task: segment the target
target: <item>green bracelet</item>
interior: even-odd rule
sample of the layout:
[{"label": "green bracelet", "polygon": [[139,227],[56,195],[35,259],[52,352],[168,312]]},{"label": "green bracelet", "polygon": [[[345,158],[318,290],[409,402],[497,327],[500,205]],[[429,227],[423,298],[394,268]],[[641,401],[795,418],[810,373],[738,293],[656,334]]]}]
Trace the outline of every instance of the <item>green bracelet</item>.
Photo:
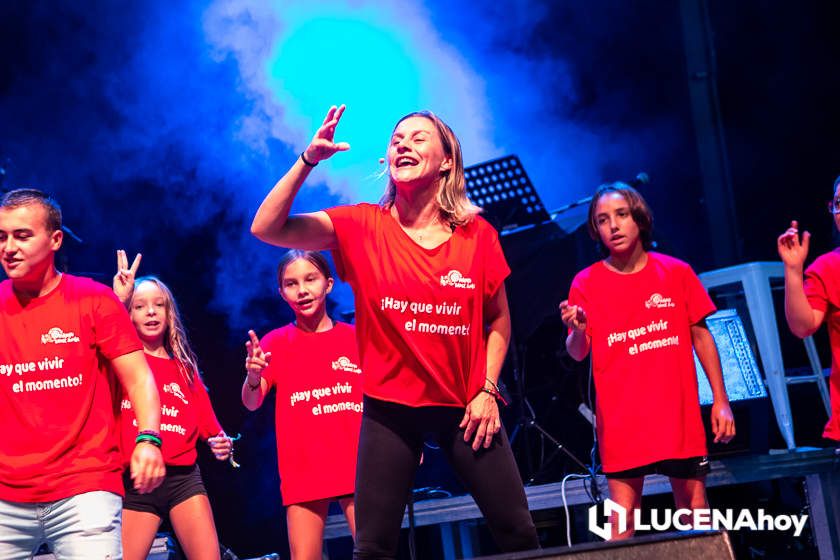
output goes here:
[{"label": "green bracelet", "polygon": [[137,436],[135,440],[135,445],[143,442],[147,442],[152,444],[159,448],[162,446],[162,442],[161,438],[152,434],[146,433],[142,433]]}]

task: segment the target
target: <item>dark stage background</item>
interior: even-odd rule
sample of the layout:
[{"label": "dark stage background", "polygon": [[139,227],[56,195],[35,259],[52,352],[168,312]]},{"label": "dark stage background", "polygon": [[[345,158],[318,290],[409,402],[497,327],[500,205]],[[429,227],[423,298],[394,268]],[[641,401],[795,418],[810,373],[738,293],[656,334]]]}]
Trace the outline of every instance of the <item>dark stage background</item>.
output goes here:
[{"label": "dark stage background", "polygon": [[[84,242],[67,241],[62,253],[69,270],[110,284],[116,248],[144,254],[141,273],[155,273],[170,285],[180,305],[218,415],[228,432],[244,434],[237,446],[238,471],[200,455],[222,541],[243,557],[287,549],[274,447],[273,400],[256,413],[247,413],[239,402],[246,328],[263,333],[292,319],[276,293],[273,268],[282,250],[261,245],[247,233],[250,220],[261,198],[302,149],[329,104],[348,101],[347,124],[337,135],[355,145],[347,159],[323,163],[295,204],[298,211],[377,198],[384,183],[371,178],[394,121],[407,111],[428,106],[450,121],[462,140],[468,165],[510,153],[518,154],[547,206],[552,209],[590,194],[599,183],[649,173],[652,182],[642,188],[656,215],[656,236],[662,250],[691,262],[699,272],[750,260],[776,260],[775,239],[794,217],[813,233],[812,256],[833,248],[832,222],[824,207],[840,170],[839,6],[832,2],[708,2],[710,38],[717,64],[718,129],[728,163],[733,221],[709,203],[698,151],[710,137],[698,138],[692,107],[684,39],[681,6],[703,3],[524,0],[498,3],[450,2],[263,2],[191,0],[175,3],[154,0],[143,2],[12,1],[0,3],[0,160],[4,188],[35,186],[54,193],[64,206],[65,222]],[[581,458],[588,458],[592,435],[576,409],[586,390],[581,371],[561,351],[562,330],[555,311],[575,272],[598,257],[584,231],[567,236],[550,227],[504,238],[504,246],[515,273],[509,286],[525,388],[541,422]],[[816,442],[822,419],[815,391],[798,410],[797,438]],[[459,490],[441,459],[431,450],[417,483]],[[331,308],[340,316],[353,309],[348,287],[338,289]],[[310,26],[346,23],[326,46]],[[555,481],[568,466],[561,458],[539,476]],[[519,409],[511,409],[506,420],[512,430]],[[819,339],[825,365],[829,361],[825,339]],[[714,242],[716,230],[735,232]],[[771,443],[779,440],[770,416]],[[509,367],[503,379],[515,386]]]}]

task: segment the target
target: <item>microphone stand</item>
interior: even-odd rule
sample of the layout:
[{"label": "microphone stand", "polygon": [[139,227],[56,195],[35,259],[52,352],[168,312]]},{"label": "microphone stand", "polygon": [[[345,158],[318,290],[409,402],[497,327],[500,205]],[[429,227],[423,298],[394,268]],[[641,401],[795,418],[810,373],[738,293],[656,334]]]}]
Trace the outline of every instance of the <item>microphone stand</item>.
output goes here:
[{"label": "microphone stand", "polygon": [[528,470],[528,478],[525,485],[533,484],[541,474],[559,453],[563,453],[585,472],[589,473],[589,468],[570,451],[567,447],[554,437],[538,423],[533,409],[527,399],[524,383],[524,372],[520,367],[519,356],[520,352],[524,355],[525,351],[513,343],[513,334],[511,334],[512,342],[510,351],[514,380],[519,398],[520,414],[515,427],[510,436],[510,443],[512,447],[521,430],[533,429],[537,431],[541,437],[548,441],[554,448],[552,453],[546,460],[542,461],[539,468],[535,473],[531,452],[530,442],[526,433],[525,442],[526,462]]}]

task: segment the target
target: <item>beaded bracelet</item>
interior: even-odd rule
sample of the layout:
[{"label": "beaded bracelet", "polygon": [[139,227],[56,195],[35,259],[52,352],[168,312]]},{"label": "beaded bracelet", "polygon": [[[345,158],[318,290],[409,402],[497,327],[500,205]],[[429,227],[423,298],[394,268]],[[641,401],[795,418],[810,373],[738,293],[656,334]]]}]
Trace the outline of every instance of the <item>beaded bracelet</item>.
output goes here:
[{"label": "beaded bracelet", "polygon": [[501,394],[500,392],[494,389],[489,389],[485,387],[482,387],[481,391],[491,395],[497,400],[501,402],[504,406],[508,406],[507,402]]},{"label": "beaded bracelet", "polygon": [[227,436],[231,442],[231,448],[230,455],[228,461],[230,465],[234,468],[240,468],[240,464],[234,460],[234,451],[233,442],[238,440],[242,437],[239,432],[235,437]]},{"label": "beaded bracelet", "polygon": [[502,395],[501,390],[496,382],[495,382],[488,377],[486,377],[486,381],[492,385],[493,389],[492,391],[487,391],[491,394],[498,400],[499,400],[504,404],[502,405],[508,406],[508,402],[504,398]]}]

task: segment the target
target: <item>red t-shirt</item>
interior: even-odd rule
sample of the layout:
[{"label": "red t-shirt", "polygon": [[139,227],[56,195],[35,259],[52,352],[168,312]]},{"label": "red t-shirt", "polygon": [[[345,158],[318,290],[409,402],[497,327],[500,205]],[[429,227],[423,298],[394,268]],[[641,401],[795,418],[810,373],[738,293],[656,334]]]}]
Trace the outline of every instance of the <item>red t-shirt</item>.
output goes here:
[{"label": "red t-shirt", "polygon": [[[203,440],[219,434],[222,430],[214,412],[202,380],[196,377],[190,385],[174,359],[167,359],[144,354],[154,375],[161,403],[161,437],[164,443],[161,449],[165,464],[175,466],[191,466],[197,461],[196,443],[199,437]],[[135,414],[127,397],[122,397],[121,436],[123,460],[124,465],[128,466],[134,449],[138,429]]]},{"label": "red t-shirt", "polygon": [[840,248],[819,257],[806,269],[804,287],[806,295],[811,307],[825,313],[825,321],[828,326],[832,356],[832,364],[830,380],[830,399],[832,412],[828,422],[825,427],[823,437],[835,440],[840,440]]},{"label": "red t-shirt", "polygon": [[272,362],[262,373],[270,388],[276,387],[276,429],[278,460],[283,504],[286,505],[354,494],[355,468],[362,409],[361,375],[354,327],[337,321],[331,330],[309,334],[291,324],[269,332],[259,343],[265,352],[272,352]]},{"label": "red t-shirt", "polygon": [[141,350],[142,346],[125,309],[110,289],[89,279],[64,274],[56,288],[46,295],[32,300],[22,307],[8,280],[0,283],[0,408],[4,433],[0,439],[0,499],[19,502],[39,502],[54,501],[89,491],[102,490],[123,495],[122,467],[116,418],[118,404],[113,398],[119,383],[108,366],[108,361],[131,352]]},{"label": "red t-shirt", "polygon": [[693,270],[683,261],[650,251],[645,268],[633,274],[621,274],[608,269],[602,260],[577,274],[570,290],[569,303],[582,306],[587,316],[587,332],[591,338],[592,361],[597,398],[596,415],[601,457],[604,472],[617,472],[664,460],[706,455],[705,434],[701,417],[690,327],[715,311],[715,307]]},{"label": "red t-shirt", "polygon": [[463,407],[481,390],[486,378],[486,352],[484,326],[484,305],[495,293],[510,272],[495,230],[480,217],[454,231],[450,239],[433,249],[423,248],[407,235],[387,209],[370,203],[328,209],[339,243],[334,258],[338,272],[354,289],[360,353],[365,376],[364,393],[375,398],[411,406],[437,405]]}]

